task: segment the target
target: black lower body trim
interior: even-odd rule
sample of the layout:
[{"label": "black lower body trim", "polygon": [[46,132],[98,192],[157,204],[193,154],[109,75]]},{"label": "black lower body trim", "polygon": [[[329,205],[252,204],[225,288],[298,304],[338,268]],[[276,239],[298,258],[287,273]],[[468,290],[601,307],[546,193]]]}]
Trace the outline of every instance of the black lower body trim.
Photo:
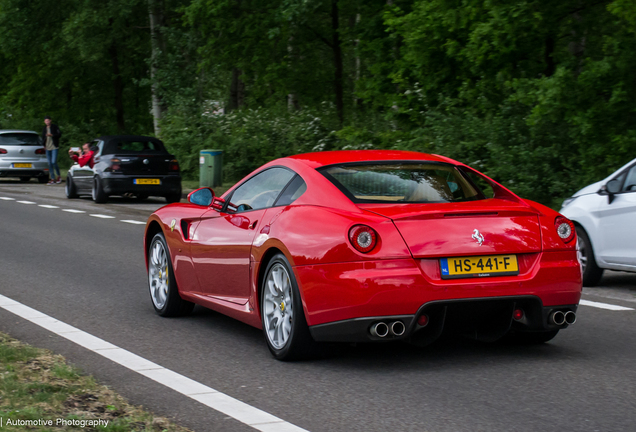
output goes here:
[{"label": "black lower body trim", "polygon": [[[395,340],[406,340],[412,343],[423,346],[432,343],[445,332],[459,333],[478,340],[489,342],[496,341],[512,330],[516,332],[546,332],[566,328],[568,324],[556,325],[549,319],[555,311],[576,312],[577,305],[564,305],[544,307],[540,299],[534,296],[516,296],[514,297],[479,298],[436,301],[424,304],[415,315],[402,315],[358,318],[323,324],[310,327],[311,336],[317,341],[334,342],[375,342]],[[391,331],[392,325],[398,321],[404,325],[404,333],[398,335]],[[389,328],[385,336],[381,336],[382,332],[377,332],[373,329],[379,323],[384,323]],[[523,310],[523,316],[519,319],[513,319],[513,312],[517,309]],[[418,319],[425,314],[427,318],[425,326],[418,324]]]}]

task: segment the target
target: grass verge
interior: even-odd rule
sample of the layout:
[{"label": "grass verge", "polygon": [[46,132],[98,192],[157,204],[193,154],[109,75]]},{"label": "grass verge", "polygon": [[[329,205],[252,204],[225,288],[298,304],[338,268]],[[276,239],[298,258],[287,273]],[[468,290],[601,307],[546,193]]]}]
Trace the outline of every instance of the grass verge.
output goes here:
[{"label": "grass verge", "polygon": [[175,425],[165,418],[155,416],[139,407],[134,406],[106,386],[98,384],[92,377],[82,374],[78,369],[68,365],[62,355],[56,355],[47,350],[36,348],[22,343],[0,332],[0,429],[10,431],[36,430],[41,431],[68,431],[72,430],[101,431],[118,431],[188,432],[188,429]]}]

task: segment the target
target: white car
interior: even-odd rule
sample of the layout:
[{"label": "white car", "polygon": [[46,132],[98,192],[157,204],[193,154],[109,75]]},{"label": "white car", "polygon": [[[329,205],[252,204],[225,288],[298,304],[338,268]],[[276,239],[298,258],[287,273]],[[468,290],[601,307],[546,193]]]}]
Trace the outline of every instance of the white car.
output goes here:
[{"label": "white car", "polygon": [[605,269],[636,272],[636,158],[603,180],[585,187],[563,202],[561,213],[575,223],[579,255],[583,273],[583,282],[585,286],[592,286],[598,283]]},{"label": "white car", "polygon": [[40,183],[46,183],[49,179],[49,167],[44,148],[37,133],[33,131],[19,130],[0,130],[0,177],[17,177],[23,182],[28,182],[32,177],[36,177]]}]

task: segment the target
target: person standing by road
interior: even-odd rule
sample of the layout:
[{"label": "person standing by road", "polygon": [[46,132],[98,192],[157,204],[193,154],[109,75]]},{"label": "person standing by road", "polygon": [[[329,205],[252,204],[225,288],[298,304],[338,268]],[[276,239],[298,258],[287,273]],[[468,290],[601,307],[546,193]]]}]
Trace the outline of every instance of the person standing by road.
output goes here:
[{"label": "person standing by road", "polygon": [[[60,171],[57,162],[57,158],[59,146],[59,141],[62,134],[58,126],[52,123],[50,116],[45,116],[44,121],[45,125],[42,134],[42,139],[46,152],[47,159],[49,166],[49,171],[50,179],[48,184],[61,183]],[[57,176],[55,176],[55,172],[57,172]]]}]

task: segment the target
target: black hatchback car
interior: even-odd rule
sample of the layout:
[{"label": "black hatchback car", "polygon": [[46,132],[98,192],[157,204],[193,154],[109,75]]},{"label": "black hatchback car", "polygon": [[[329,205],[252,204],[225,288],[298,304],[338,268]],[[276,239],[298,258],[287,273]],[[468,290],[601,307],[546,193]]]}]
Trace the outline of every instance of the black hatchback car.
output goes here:
[{"label": "black hatchback car", "polygon": [[68,198],[76,198],[80,195],[91,195],[95,203],[105,203],[110,195],[123,195],[130,194],[142,199],[152,196],[163,196],[168,203],[180,201],[182,192],[179,162],[166,149],[162,141],[153,137],[141,136],[119,136],[103,136],[91,142],[91,148],[94,152],[94,165],[92,169],[88,165],[81,167],[76,162],[69,170],[66,183],[66,194]]}]

